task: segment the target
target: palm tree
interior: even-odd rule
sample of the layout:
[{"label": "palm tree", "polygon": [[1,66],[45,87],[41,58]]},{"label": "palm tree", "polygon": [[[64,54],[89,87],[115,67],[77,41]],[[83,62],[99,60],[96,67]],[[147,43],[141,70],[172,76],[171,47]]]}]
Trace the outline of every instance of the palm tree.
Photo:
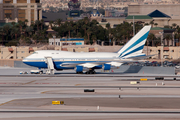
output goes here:
[{"label": "palm tree", "polygon": [[3,26],[3,32],[5,36],[6,34],[6,40],[10,39],[9,38],[10,33],[11,29],[11,26],[8,24],[7,24]]},{"label": "palm tree", "polygon": [[175,23],[172,24],[173,29],[176,29],[174,28],[178,25]]},{"label": "palm tree", "polygon": [[22,31],[23,23],[22,21],[18,21],[18,24],[20,28],[20,33],[22,33],[23,29]]},{"label": "palm tree", "polygon": [[89,28],[87,31],[88,39],[89,44],[90,42],[90,36],[92,33],[92,32]]},{"label": "palm tree", "polygon": [[41,21],[37,20],[36,19],[35,24],[37,27],[37,31],[39,31],[39,28],[40,22]]},{"label": "palm tree", "polygon": [[72,28],[71,25],[68,25],[67,28],[69,35],[69,39],[71,36],[71,32]]},{"label": "palm tree", "polygon": [[133,33],[133,29],[132,24],[129,24],[128,22],[124,22],[126,23],[122,24],[120,31],[123,30],[121,34],[124,36],[124,40],[126,40],[126,44],[130,38],[130,34],[131,36]]},{"label": "palm tree", "polygon": [[136,23],[135,26],[135,30],[136,32],[134,33],[138,33],[142,28],[143,27],[142,24]]},{"label": "palm tree", "polygon": [[158,23],[154,23],[154,24],[157,28]]},{"label": "palm tree", "polygon": [[149,23],[145,23],[144,25],[149,25]]},{"label": "palm tree", "polygon": [[42,18],[40,22],[41,26],[41,30],[43,30],[44,22],[44,20]]},{"label": "palm tree", "polygon": [[29,20],[25,19],[24,23],[27,25],[28,21]]},{"label": "palm tree", "polygon": [[180,28],[177,28],[176,32],[178,33],[176,34],[180,34]]},{"label": "palm tree", "polygon": [[78,34],[78,30],[80,25],[79,22],[76,22],[76,25],[74,27],[77,31],[76,30],[76,34]]},{"label": "palm tree", "polygon": [[52,24],[55,22],[51,21],[50,20],[49,24],[52,29]]},{"label": "palm tree", "polygon": [[152,45],[153,47],[154,45],[154,40],[156,40],[156,38],[154,34],[152,33],[151,32],[148,36],[147,40],[150,41],[151,41]]},{"label": "palm tree", "polygon": [[85,17],[83,20],[86,25],[90,22],[89,21],[88,17]]},{"label": "palm tree", "polygon": [[29,38],[33,30],[32,27],[28,27],[30,26],[26,27],[26,33],[27,31]]},{"label": "palm tree", "polygon": [[33,41],[34,39],[35,45],[36,45],[38,41],[38,37],[35,33],[32,37]]},{"label": "palm tree", "polygon": [[169,40],[173,39],[171,38],[173,37],[169,34],[165,35],[164,39],[168,40],[167,41],[167,45],[169,48]]},{"label": "palm tree", "polygon": [[180,46],[180,34],[178,34],[177,33],[176,38],[178,38],[178,46]]},{"label": "palm tree", "polygon": [[161,44],[161,38],[159,37],[155,39],[157,40],[154,42],[155,46],[160,46]]},{"label": "palm tree", "polygon": [[19,34],[19,29],[17,27],[14,31],[15,35],[15,39],[16,41]]},{"label": "palm tree", "polygon": [[62,19],[58,19],[57,18],[56,23],[58,26],[59,28],[61,25]]},{"label": "palm tree", "polygon": [[164,28],[172,28],[168,25],[165,25]]},{"label": "palm tree", "polygon": [[97,39],[97,36],[96,35],[92,35],[93,44],[95,44]]},{"label": "palm tree", "polygon": [[108,31],[108,37],[109,45],[111,45],[110,42],[110,34],[109,36],[110,24],[108,23],[107,22],[106,27]]},{"label": "palm tree", "polygon": [[11,22],[11,23],[13,26],[14,27],[16,23],[17,22]]},{"label": "palm tree", "polygon": [[84,37],[86,35],[87,25],[85,23],[82,27],[84,30]]},{"label": "palm tree", "polygon": [[154,23],[153,19],[151,22],[150,20],[151,27],[153,28]]},{"label": "palm tree", "polygon": [[111,24],[107,23],[106,26],[106,27],[109,31],[110,28],[110,25]]},{"label": "palm tree", "polygon": [[13,27],[10,32],[11,36],[11,38],[12,40],[15,35],[15,28]]},{"label": "palm tree", "polygon": [[83,36],[82,35],[79,31],[77,34],[77,38],[78,36],[79,38]]}]

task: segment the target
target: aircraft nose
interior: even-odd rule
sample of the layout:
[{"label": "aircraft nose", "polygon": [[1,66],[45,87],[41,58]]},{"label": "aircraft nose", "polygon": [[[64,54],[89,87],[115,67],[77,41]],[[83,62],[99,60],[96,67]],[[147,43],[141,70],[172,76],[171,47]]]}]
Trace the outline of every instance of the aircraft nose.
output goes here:
[{"label": "aircraft nose", "polygon": [[27,60],[25,57],[22,61],[22,62],[26,62]]}]

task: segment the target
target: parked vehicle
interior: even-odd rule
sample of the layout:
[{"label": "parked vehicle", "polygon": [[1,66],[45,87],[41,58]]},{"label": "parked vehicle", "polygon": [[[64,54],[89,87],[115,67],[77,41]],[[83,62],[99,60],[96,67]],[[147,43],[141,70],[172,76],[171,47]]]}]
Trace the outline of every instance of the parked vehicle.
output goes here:
[{"label": "parked vehicle", "polygon": [[180,64],[179,64],[175,66],[176,69],[180,69]]}]

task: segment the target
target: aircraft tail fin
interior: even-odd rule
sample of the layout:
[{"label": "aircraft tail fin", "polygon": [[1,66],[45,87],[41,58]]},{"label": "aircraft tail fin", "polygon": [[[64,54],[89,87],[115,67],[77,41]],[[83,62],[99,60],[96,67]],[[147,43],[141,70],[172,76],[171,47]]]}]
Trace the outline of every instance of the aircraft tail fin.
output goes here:
[{"label": "aircraft tail fin", "polygon": [[[128,41],[130,42],[128,42],[118,51],[120,59],[121,58],[128,58],[136,56],[137,58],[139,54],[140,55],[141,55],[145,44],[150,30],[151,28],[151,26],[145,26],[130,40]],[[137,56],[136,55],[137,53]]]}]

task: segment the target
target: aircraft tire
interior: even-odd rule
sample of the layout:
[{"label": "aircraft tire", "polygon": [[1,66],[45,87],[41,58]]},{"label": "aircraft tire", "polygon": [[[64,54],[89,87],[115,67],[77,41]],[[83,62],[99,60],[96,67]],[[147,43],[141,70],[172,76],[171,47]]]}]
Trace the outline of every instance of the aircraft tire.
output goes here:
[{"label": "aircraft tire", "polygon": [[85,72],[85,74],[96,74],[96,72],[94,71],[89,71]]},{"label": "aircraft tire", "polygon": [[76,74],[83,74],[83,72],[76,72]]}]

